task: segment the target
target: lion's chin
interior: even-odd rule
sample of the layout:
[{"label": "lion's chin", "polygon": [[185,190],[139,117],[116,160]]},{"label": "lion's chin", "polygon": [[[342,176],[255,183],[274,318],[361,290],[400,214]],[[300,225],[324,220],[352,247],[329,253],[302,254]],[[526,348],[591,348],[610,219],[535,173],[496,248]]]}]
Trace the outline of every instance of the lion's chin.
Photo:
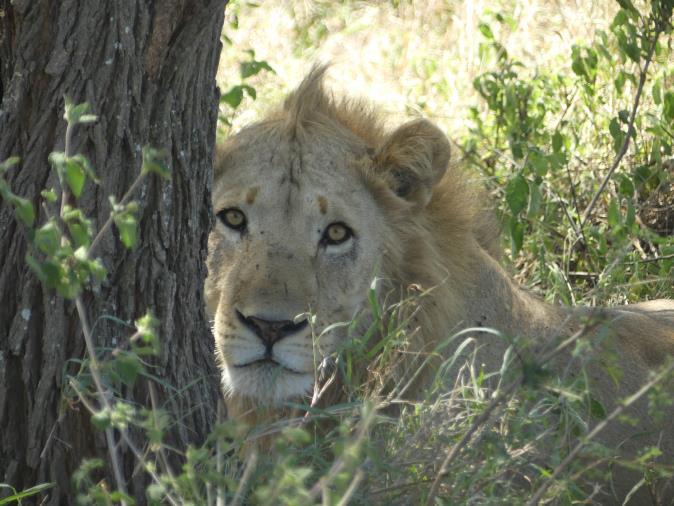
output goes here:
[{"label": "lion's chin", "polygon": [[244,367],[227,365],[222,369],[222,384],[226,396],[239,396],[251,398],[261,405],[278,405],[291,400],[296,400],[311,392],[314,382],[314,375],[309,373],[302,373],[290,370],[276,364],[268,362],[257,362]]}]

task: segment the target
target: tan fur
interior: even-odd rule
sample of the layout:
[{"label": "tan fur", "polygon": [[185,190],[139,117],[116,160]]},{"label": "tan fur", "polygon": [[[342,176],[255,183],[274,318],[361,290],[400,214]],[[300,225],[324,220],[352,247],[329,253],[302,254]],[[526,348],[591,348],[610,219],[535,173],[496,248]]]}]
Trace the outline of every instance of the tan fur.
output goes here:
[{"label": "tan fur", "polygon": [[[663,300],[610,309],[570,308],[547,304],[518,287],[498,263],[497,232],[482,194],[467,182],[467,176],[449,162],[449,143],[440,130],[425,120],[414,120],[389,133],[367,103],[357,100],[338,100],[323,89],[324,67],[314,69],[281,109],[235,136],[221,147],[215,164],[216,180],[213,199],[216,212],[235,201],[237,185],[245,186],[246,171],[261,171],[251,176],[262,188],[256,200],[264,199],[264,189],[272,175],[289,188],[273,210],[261,214],[250,208],[251,225],[285,212],[296,220],[317,220],[346,198],[355,199],[346,206],[367,209],[346,225],[364,223],[354,238],[357,247],[350,256],[335,252],[332,262],[344,262],[345,276],[353,281],[376,272],[382,280],[379,295],[403,297],[411,287],[429,291],[416,302],[420,306],[411,323],[408,352],[432,352],[439,342],[468,327],[486,327],[533,342],[533,354],[549,344],[578,330],[588,318],[602,322],[590,338],[602,340],[602,348],[613,350],[624,373],[618,387],[599,365],[603,359],[599,353],[589,376],[594,395],[610,410],[617,400],[637,390],[648,379],[648,373],[674,354],[674,301]],[[306,236],[284,230],[286,252],[281,259],[271,242],[255,242],[255,230],[240,240],[223,235],[228,231],[215,230],[210,238],[209,272],[206,293],[209,309],[215,321],[216,346],[224,371],[256,342],[254,337],[243,335],[232,315],[232,306],[250,304],[249,298],[263,293],[267,309],[279,302],[286,312],[278,319],[292,319],[290,312],[318,308],[317,325],[323,328],[347,313],[330,313],[336,306],[353,302],[353,295],[340,297],[339,288],[326,287],[320,278],[322,270],[314,271],[313,227],[321,228],[312,221]],[[658,444],[670,463],[674,457],[674,411],[663,426],[657,426],[648,415],[645,399],[631,411],[642,421],[637,429],[615,423],[602,433],[599,439],[610,448],[620,448],[630,456],[647,444]],[[288,411],[255,399],[256,392],[244,394],[229,386],[227,403],[230,415],[256,420],[290,415]],[[487,371],[498,371],[509,342],[492,334],[476,331],[471,334],[476,340],[479,360]],[[553,366],[558,374],[580,374],[582,364],[567,351],[556,357]],[[442,357],[436,358],[406,394],[420,398]],[[306,214],[295,214],[304,193],[316,190],[327,196],[328,205],[312,196]],[[617,494],[623,496],[634,484],[620,475],[616,481]],[[325,339],[328,355],[345,336],[332,335]],[[351,256],[372,244],[377,246],[351,266]],[[288,344],[312,349],[311,335]],[[443,351],[444,358],[452,355],[461,340],[453,340]],[[334,298],[325,303],[322,290],[335,290]],[[364,289],[355,307],[362,309],[367,303]],[[283,221],[267,230],[267,235],[287,225]],[[286,190],[269,190],[267,200]],[[636,432],[648,432],[646,437],[630,439]],[[309,241],[308,253],[298,248]],[[371,267],[357,271],[365,260]],[[259,261],[262,266],[258,272],[251,267]],[[339,401],[339,389],[330,402]],[[289,397],[302,398],[301,391]],[[263,416],[255,408],[263,405]],[[268,148],[269,155],[258,154]]]}]

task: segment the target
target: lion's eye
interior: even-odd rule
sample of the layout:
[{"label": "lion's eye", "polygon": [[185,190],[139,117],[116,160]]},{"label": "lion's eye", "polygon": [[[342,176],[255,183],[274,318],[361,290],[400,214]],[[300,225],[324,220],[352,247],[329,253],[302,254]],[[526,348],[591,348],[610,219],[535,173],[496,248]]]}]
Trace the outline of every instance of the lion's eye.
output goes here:
[{"label": "lion's eye", "polygon": [[352,230],[348,227],[342,223],[331,223],[325,230],[322,240],[325,244],[332,245],[337,245],[342,243],[349,239],[353,234]]},{"label": "lion's eye", "polygon": [[220,219],[223,224],[232,229],[240,231],[244,230],[246,228],[247,222],[245,214],[240,210],[236,208],[228,208],[217,213],[217,217]]}]

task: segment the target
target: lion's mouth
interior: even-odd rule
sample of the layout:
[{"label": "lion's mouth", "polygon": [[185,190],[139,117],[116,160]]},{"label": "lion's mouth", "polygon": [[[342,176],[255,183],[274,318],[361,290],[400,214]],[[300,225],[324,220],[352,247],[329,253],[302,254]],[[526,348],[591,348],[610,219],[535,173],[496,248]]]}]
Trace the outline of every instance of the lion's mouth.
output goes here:
[{"label": "lion's mouth", "polygon": [[243,368],[253,366],[268,366],[277,367],[282,369],[288,372],[299,375],[304,375],[305,373],[294,369],[283,364],[277,361],[271,356],[268,355],[261,358],[248,362],[241,364],[234,364],[234,367],[239,368]]}]

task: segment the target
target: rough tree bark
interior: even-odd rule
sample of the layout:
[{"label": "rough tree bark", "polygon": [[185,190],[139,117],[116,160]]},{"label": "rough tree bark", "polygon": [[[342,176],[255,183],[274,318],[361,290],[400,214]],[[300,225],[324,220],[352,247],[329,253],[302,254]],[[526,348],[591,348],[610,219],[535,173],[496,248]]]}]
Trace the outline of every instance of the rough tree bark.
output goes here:
[{"label": "rough tree bark", "polygon": [[[176,436],[179,444],[198,440],[209,430],[218,396],[211,337],[203,311],[202,288],[210,215],[211,158],[214,145],[218,97],[215,79],[226,0],[163,0],[96,2],[72,0],[0,0],[0,161],[12,155],[21,157],[21,163],[7,174],[11,190],[38,205],[40,189],[60,186],[47,161],[49,152],[64,149],[64,94],[77,103],[87,101],[99,119],[96,124],[76,128],[73,151],[86,154],[101,180],[100,188],[89,183],[78,203],[99,227],[110,213],[108,194],[120,198],[139,172],[142,146],[147,144],[167,150],[172,176],[170,183],[149,176],[136,197],[140,203],[139,226],[140,246],[131,252],[124,249],[115,234],[108,234],[97,253],[110,272],[99,294],[83,293],[91,323],[106,314],[131,322],[151,309],[161,322],[162,352],[154,372],[176,388],[194,384],[176,403],[183,414],[188,413]],[[83,457],[106,456],[101,433],[93,429],[83,407],[64,405],[60,394],[68,359],[84,357],[84,344],[74,305],[43,288],[25,264],[26,242],[10,207],[0,202],[0,481],[20,489],[53,480],[58,486],[49,492],[48,504],[71,504],[70,478]],[[96,346],[108,346],[129,331],[103,318],[96,323]],[[147,406],[147,391],[141,385],[127,396]],[[127,484],[140,500],[145,496],[141,483]],[[132,459],[126,458],[127,477],[131,477]]]}]

